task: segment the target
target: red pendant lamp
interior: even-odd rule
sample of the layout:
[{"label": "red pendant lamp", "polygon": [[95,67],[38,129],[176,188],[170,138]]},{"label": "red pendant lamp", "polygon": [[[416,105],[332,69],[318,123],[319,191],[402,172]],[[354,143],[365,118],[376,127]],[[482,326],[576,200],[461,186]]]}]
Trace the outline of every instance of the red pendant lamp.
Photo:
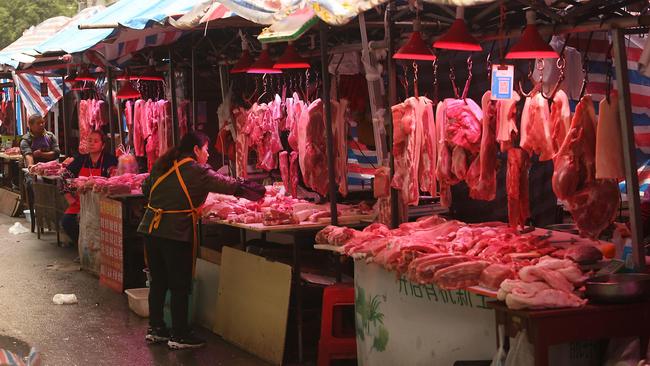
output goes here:
[{"label": "red pendant lamp", "polygon": [[75,91],[81,91],[89,89],[85,87],[85,82],[77,81],[75,82],[74,82],[70,90]]},{"label": "red pendant lamp", "polygon": [[253,61],[250,55],[250,53],[248,49],[244,49],[241,54],[240,58],[230,71],[231,75],[232,74],[246,73],[249,67],[252,65]]},{"label": "red pendant lamp", "polygon": [[305,69],[310,68],[310,64],[308,60],[300,56],[291,42],[289,42],[288,45],[283,54],[276,62],[273,67],[276,69]]},{"label": "red pendant lamp", "polygon": [[418,19],[413,21],[413,30],[406,44],[405,44],[393,55],[393,59],[404,60],[435,61],[437,57],[431,51],[422,38],[420,31],[420,23]]},{"label": "red pendant lamp", "polygon": [[482,48],[478,41],[469,32],[466,24],[464,20],[464,7],[456,7],[456,18],[446,33],[439,38],[433,43],[433,47],[443,49],[463,51],[481,51]]},{"label": "red pendant lamp", "polygon": [[131,80],[127,80],[117,93],[116,96],[119,99],[136,99],[141,98],[141,94],[138,90],[133,87],[130,81]]},{"label": "red pendant lamp", "polygon": [[548,58],[558,58],[559,54],[546,42],[542,38],[539,33],[535,24],[535,10],[528,10],[526,13],[527,24],[521,37],[518,43],[512,47],[506,56],[506,59],[525,59]]},{"label": "red pendant lamp", "polygon": [[262,45],[262,51],[259,56],[257,60],[248,68],[246,72],[250,74],[278,74],[282,73],[282,70],[274,68],[274,63],[271,59],[269,54],[267,45]]},{"label": "red pendant lamp", "polygon": [[162,73],[158,72],[153,64],[150,64],[141,74],[136,77],[135,78],[139,80],[148,81],[156,81],[160,82],[164,81],[164,77]]},{"label": "red pendant lamp", "polygon": [[94,82],[96,79],[95,77],[90,74],[88,68],[86,67],[82,67],[80,72],[77,75],[75,79],[75,80],[80,81],[90,81]]}]

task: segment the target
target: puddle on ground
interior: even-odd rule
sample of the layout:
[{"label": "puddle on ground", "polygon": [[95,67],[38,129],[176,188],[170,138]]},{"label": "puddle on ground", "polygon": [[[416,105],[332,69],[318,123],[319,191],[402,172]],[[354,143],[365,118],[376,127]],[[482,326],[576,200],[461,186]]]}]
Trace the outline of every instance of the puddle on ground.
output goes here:
[{"label": "puddle on ground", "polygon": [[45,267],[49,270],[54,270],[64,272],[73,272],[80,271],[81,269],[80,265],[77,263],[58,263],[54,262],[56,263],[49,264]]}]

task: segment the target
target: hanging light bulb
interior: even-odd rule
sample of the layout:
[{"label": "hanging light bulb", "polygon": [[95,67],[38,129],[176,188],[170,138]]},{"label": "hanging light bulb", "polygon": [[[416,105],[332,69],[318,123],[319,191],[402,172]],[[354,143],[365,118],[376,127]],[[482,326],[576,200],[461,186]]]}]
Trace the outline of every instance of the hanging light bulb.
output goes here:
[{"label": "hanging light bulb", "polygon": [[292,42],[289,42],[283,54],[276,62],[273,67],[276,69],[301,69],[310,68],[309,61],[298,54]]},{"label": "hanging light bulb", "polygon": [[271,59],[269,54],[267,45],[262,45],[262,51],[259,56],[257,60],[248,68],[246,72],[250,74],[277,74],[282,73],[282,70],[274,68],[274,63]]},{"label": "hanging light bulb", "polygon": [[136,89],[132,86],[130,80],[127,80],[117,93],[116,96],[119,99],[136,99],[141,98],[141,93]]},{"label": "hanging light bulb", "polygon": [[506,56],[507,59],[525,59],[548,58],[558,58],[559,54],[546,42],[543,40],[538,31],[535,22],[535,10],[528,10],[526,13],[527,24],[521,37],[518,43],[513,46]]},{"label": "hanging light bulb", "polygon": [[481,51],[482,48],[478,41],[469,32],[466,24],[464,20],[464,7],[456,7],[456,18],[446,33],[439,38],[433,43],[433,47],[442,49],[446,49],[464,51]]},{"label": "hanging light bulb", "polygon": [[431,61],[436,60],[436,57],[425,43],[420,32],[420,22],[418,18],[413,21],[413,30],[406,44],[405,44],[393,55],[393,59],[410,60]]},{"label": "hanging light bulb", "polygon": [[77,75],[75,79],[75,80],[82,81],[93,81],[93,82],[97,79],[89,73],[88,67],[82,67],[80,72]]}]

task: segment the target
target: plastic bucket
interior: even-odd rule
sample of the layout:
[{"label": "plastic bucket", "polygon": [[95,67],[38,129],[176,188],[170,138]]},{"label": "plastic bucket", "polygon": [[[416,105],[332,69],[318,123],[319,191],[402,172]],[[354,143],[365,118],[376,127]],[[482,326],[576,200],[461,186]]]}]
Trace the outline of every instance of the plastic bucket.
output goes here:
[{"label": "plastic bucket", "polygon": [[31,223],[32,219],[31,215],[30,210],[24,210],[23,213],[27,221],[27,222]]}]

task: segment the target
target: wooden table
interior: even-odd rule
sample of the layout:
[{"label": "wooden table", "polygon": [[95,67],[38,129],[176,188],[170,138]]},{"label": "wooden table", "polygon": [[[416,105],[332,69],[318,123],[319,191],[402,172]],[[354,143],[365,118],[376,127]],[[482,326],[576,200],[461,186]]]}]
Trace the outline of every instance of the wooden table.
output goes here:
[{"label": "wooden table", "polygon": [[[266,234],[271,233],[279,233],[290,234],[294,237],[292,241],[293,251],[292,257],[293,289],[296,299],[296,321],[298,344],[298,359],[301,364],[303,361],[303,312],[302,297],[301,268],[300,249],[301,245],[306,246],[312,246],[313,242],[305,242],[305,237],[318,231],[329,225],[328,221],[315,223],[311,222],[305,222],[298,224],[270,226],[266,226],[261,223],[248,224],[231,222],[215,219],[207,219],[201,221],[201,225],[210,224],[224,225],[241,229],[241,243],[245,245],[246,239],[246,231],[256,232],[262,234],[262,240],[266,241]],[[343,216],[339,221],[339,225],[362,225],[363,220],[367,220],[371,218],[370,214],[364,217],[356,216],[352,219],[347,219]]]},{"label": "wooden table", "polygon": [[514,337],[520,330],[526,330],[530,341],[533,345],[535,350],[535,366],[548,366],[550,346],[577,341],[607,339],[623,337],[641,337],[641,358],[645,358],[650,332],[650,301],[637,303],[609,305],[589,304],[581,308],[574,308],[539,310],[511,310],[502,302],[489,302],[488,306],[494,309],[496,314],[496,326],[504,325],[507,343],[508,337]]}]

